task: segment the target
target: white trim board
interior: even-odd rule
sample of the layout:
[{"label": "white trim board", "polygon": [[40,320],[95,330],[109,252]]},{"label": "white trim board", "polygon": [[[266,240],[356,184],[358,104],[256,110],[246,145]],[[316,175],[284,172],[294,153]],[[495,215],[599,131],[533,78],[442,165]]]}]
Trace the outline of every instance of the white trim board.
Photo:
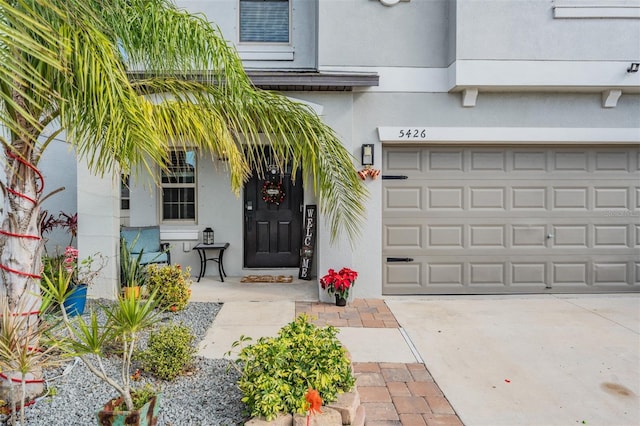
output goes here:
[{"label": "white trim board", "polygon": [[553,7],[554,11],[554,18],[604,18],[640,18],[640,5],[636,4],[616,5],[607,4],[607,2],[602,1],[598,4],[590,5],[580,5],[558,4]]},{"label": "white trim board", "polygon": [[[392,127],[380,126],[378,129],[379,141],[390,143],[453,143],[502,144],[507,143],[560,144],[600,144],[605,143],[628,144],[640,144],[640,128],[542,128],[520,127],[436,127],[414,126]],[[410,133],[417,137],[400,137],[406,135],[408,130],[414,130]]]},{"label": "white trim board", "polygon": [[565,61],[543,60],[467,60],[459,59],[446,68],[408,67],[336,67],[328,66],[320,67],[320,72],[356,72],[377,73],[379,77],[379,86],[353,89],[354,91],[371,92],[395,92],[444,93],[463,90],[468,87],[481,91],[525,91],[548,90],[556,92],[586,92],[594,93],[609,89],[620,89],[625,93],[640,93],[640,73],[630,73],[626,71],[632,61]]}]

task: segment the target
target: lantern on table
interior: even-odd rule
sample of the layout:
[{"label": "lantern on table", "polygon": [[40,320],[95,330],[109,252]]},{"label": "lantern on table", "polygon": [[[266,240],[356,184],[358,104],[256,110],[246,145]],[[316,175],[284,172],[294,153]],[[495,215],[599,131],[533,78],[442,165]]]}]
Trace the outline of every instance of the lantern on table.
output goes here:
[{"label": "lantern on table", "polygon": [[208,245],[214,243],[214,231],[209,227],[207,227],[203,232],[203,243]]}]

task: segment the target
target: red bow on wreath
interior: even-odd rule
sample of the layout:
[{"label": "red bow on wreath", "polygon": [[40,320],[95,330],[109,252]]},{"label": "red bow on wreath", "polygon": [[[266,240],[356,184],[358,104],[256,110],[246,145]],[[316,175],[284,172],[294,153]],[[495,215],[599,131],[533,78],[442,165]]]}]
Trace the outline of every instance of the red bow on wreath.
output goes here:
[{"label": "red bow on wreath", "polygon": [[379,170],[372,168],[365,168],[365,169],[358,171],[358,173],[359,177],[363,180],[365,180],[368,175],[371,179],[376,179],[380,174],[380,170]]}]

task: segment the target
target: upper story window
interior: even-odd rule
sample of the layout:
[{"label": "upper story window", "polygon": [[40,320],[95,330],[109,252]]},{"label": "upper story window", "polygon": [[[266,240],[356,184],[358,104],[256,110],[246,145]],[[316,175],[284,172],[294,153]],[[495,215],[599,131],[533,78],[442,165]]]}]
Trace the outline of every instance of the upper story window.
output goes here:
[{"label": "upper story window", "polygon": [[162,196],[161,215],[162,221],[195,221],[196,213],[196,150],[178,150],[170,152],[170,163],[167,170],[162,172],[161,176]]},{"label": "upper story window", "polygon": [[239,42],[272,43],[288,43],[290,38],[290,9],[289,0],[240,0],[240,27]]}]

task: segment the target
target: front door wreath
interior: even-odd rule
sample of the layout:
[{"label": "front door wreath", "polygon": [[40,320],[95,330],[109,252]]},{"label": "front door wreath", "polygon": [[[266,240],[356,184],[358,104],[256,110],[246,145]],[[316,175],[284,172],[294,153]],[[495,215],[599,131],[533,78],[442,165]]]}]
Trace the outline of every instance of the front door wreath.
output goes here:
[{"label": "front door wreath", "polygon": [[285,198],[285,193],[282,188],[282,183],[278,182],[266,180],[263,185],[261,192],[262,198],[265,202],[271,204],[280,205]]}]

